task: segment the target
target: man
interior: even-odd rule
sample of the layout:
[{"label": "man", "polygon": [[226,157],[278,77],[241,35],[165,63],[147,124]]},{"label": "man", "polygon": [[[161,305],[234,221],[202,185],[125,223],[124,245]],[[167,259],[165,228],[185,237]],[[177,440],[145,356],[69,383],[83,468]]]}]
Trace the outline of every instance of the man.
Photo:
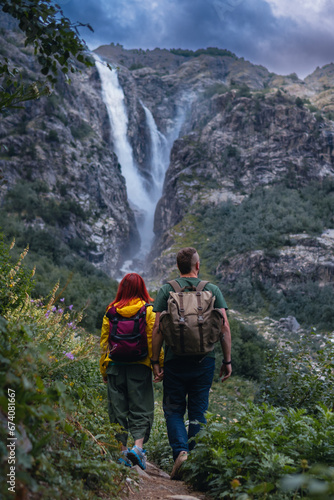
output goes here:
[{"label": "man", "polygon": [[[156,314],[152,335],[152,362],[155,383],[163,379],[164,394],[163,399],[163,406],[166,422],[169,441],[173,451],[174,466],[171,475],[171,479],[179,479],[179,469],[195,445],[194,440],[187,442],[199,432],[201,423],[207,422],[204,415],[208,408],[209,393],[213,379],[215,364],[215,355],[213,351],[205,355],[183,356],[176,356],[169,346],[165,346],[165,357],[164,368],[160,367],[158,362],[160,350],[163,342],[163,337],[159,329],[160,312],[167,310],[168,293],[174,289],[169,283],[161,287],[155,300],[153,309]],[[231,359],[231,334],[226,312],[227,306],[219,287],[209,282],[204,289],[212,292],[215,299],[214,307],[221,310],[223,317],[220,340],[223,352],[224,358],[220,373],[223,382],[229,378],[232,372]],[[201,281],[198,277],[200,266],[199,256],[195,248],[188,247],[180,250],[177,255],[177,265],[181,276],[175,280],[181,287],[196,286]],[[187,404],[188,395],[188,409],[189,425],[188,434],[183,420]]]}]

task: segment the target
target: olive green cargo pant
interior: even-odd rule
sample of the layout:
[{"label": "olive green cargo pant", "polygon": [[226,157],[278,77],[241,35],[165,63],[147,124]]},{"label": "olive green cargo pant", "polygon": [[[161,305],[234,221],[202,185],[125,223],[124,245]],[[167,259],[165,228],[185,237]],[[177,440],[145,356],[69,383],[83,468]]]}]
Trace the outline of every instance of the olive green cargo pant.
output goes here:
[{"label": "olive green cargo pant", "polygon": [[134,440],[144,438],[144,443],[148,440],[153,422],[154,408],[154,403],[152,373],[151,369],[144,365],[140,364],[114,365],[109,365],[106,370],[108,381],[108,410],[110,422],[121,426],[125,430],[115,436],[124,446],[127,446],[128,431],[131,434]]}]

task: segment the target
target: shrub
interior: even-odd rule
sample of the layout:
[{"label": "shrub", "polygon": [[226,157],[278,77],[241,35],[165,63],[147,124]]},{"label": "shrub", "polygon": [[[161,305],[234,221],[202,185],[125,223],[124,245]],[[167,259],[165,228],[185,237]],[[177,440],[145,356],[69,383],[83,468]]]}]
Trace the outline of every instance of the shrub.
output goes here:
[{"label": "shrub", "polygon": [[304,409],[283,411],[266,405],[256,406],[250,403],[237,416],[234,421],[226,422],[222,418],[214,416],[202,429],[196,440],[197,444],[184,466],[184,474],[194,487],[207,490],[213,498],[224,498],[253,499],[270,497],[274,499],[299,498],[298,491],[288,494],[280,490],[280,478],[285,475],[302,472],[306,463],[308,467],[319,463],[333,465],[334,447],[334,414],[323,406],[318,406],[317,416],[307,415]]},{"label": "shrub", "polygon": [[263,402],[282,407],[299,409],[304,408],[310,413],[317,411],[317,405],[321,402],[334,410],[333,402],[334,398],[334,344],[328,335],[318,335],[312,332],[280,340],[268,349],[266,353],[267,357],[262,384],[260,386],[256,401]]},{"label": "shrub", "polygon": [[81,141],[89,136],[93,133],[93,130],[91,126],[86,122],[80,122],[80,123],[76,125],[72,125],[70,128],[73,138]]},{"label": "shrub", "polygon": [[[123,487],[128,471],[116,462],[118,448],[113,429],[108,422],[106,394],[98,369],[99,350],[97,346],[97,339],[78,327],[82,313],[76,313],[64,298],[55,306],[57,286],[46,300],[33,300],[27,293],[30,289],[30,284],[22,279],[16,285],[16,295],[25,299],[14,302],[8,301],[2,307],[0,322],[0,409],[2,417],[0,424],[0,462],[1,466],[0,485],[2,491],[7,493],[9,466],[9,450],[4,443],[8,444],[8,437],[15,437],[15,491],[18,496],[35,496],[39,498],[67,499],[76,498],[92,500],[103,496],[116,498]],[[8,250],[3,244],[0,248],[1,276],[8,276]],[[0,294],[5,297],[7,281],[0,279]],[[9,403],[15,405],[15,417],[11,418],[14,410],[8,411]],[[7,425],[14,420],[15,426]]]},{"label": "shrub", "polygon": [[[249,325],[229,317],[229,321],[233,339],[232,344],[232,351],[231,356],[233,360],[233,375],[241,376],[251,380],[259,381],[263,372],[265,360],[265,353],[267,344],[261,335],[259,335],[256,329],[253,325]],[[216,364],[216,373],[218,373],[221,365],[222,357],[221,349],[217,345],[216,354],[217,361]]]}]

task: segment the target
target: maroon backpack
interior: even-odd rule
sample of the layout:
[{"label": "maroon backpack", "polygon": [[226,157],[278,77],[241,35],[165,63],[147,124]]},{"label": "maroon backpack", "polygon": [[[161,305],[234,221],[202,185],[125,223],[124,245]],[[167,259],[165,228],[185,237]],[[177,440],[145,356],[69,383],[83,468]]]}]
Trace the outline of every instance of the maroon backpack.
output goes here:
[{"label": "maroon backpack", "polygon": [[110,350],[109,355],[114,361],[129,362],[138,361],[145,358],[148,354],[148,350],[146,328],[146,309],[149,304],[144,304],[136,314],[131,317],[125,317],[118,313],[115,306],[113,306],[107,311],[106,316],[109,320],[109,346]]}]

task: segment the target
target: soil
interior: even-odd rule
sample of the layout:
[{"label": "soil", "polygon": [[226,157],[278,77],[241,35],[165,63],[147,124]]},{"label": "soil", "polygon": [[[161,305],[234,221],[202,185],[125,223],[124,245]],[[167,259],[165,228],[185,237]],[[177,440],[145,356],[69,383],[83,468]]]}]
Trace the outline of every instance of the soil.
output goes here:
[{"label": "soil", "polygon": [[127,485],[122,496],[122,500],[132,499],[149,500],[158,500],[162,499],[179,500],[203,500],[207,499],[205,494],[193,490],[182,481],[171,480],[168,474],[167,474],[153,464],[147,463],[146,471],[141,470],[138,466],[134,467],[138,474],[138,478],[127,481]]}]

